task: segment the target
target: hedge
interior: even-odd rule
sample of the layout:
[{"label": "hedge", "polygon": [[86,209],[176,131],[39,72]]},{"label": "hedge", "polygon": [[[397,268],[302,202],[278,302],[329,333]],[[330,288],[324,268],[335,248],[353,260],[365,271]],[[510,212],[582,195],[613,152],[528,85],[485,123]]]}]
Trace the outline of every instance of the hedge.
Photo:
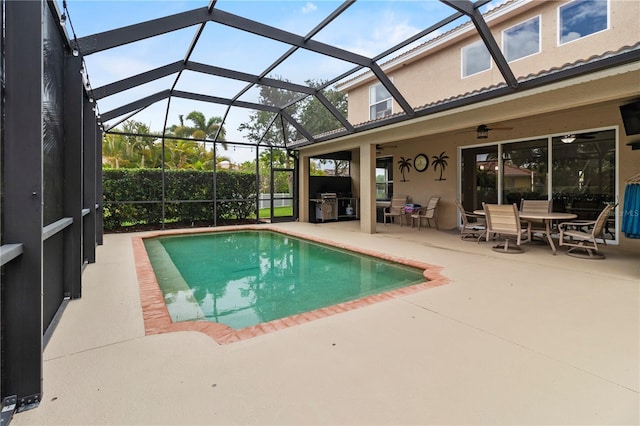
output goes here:
[{"label": "hedge", "polygon": [[[104,230],[114,230],[128,225],[144,224],[155,226],[162,225],[162,171],[157,169],[108,169],[103,171]],[[166,196],[165,211],[165,222],[204,222],[214,223],[213,194],[213,173],[209,171],[177,170],[166,170],[165,175]],[[216,178],[217,221],[235,219],[245,219],[256,213],[256,174],[249,173],[217,171]],[[189,202],[189,200],[208,200],[208,202]]]}]

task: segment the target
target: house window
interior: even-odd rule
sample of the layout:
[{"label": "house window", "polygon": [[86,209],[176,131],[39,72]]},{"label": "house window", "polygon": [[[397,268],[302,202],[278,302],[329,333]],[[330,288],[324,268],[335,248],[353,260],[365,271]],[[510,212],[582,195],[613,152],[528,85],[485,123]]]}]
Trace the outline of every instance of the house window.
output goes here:
[{"label": "house window", "polygon": [[608,29],[608,0],[576,0],[559,7],[559,44],[564,44],[575,40]]},{"label": "house window", "polygon": [[480,41],[462,48],[462,76],[467,77],[481,72],[490,69],[491,65],[491,58],[488,50],[482,41]]},{"label": "house window", "polygon": [[507,61],[514,61],[540,52],[540,17],[536,17],[526,21],[503,31],[503,51]]},{"label": "house window", "polygon": [[393,157],[376,158],[376,200],[390,200],[393,195]]},{"label": "house window", "polygon": [[392,97],[386,88],[380,83],[379,83],[370,87],[370,120],[381,118],[392,114]]}]

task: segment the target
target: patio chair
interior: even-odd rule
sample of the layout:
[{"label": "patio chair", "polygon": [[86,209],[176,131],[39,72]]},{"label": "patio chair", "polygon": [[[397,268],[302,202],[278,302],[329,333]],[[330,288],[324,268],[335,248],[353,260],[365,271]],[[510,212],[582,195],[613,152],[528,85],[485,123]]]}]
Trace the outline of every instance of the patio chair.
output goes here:
[{"label": "patio chair", "polygon": [[[550,213],[552,204],[550,200],[533,200],[521,199],[520,212],[537,213]],[[546,225],[544,220],[527,219],[526,224],[529,228],[529,232],[532,240],[535,232],[543,233],[543,241],[547,242],[544,238],[544,234],[546,231]]]},{"label": "patio chair", "polygon": [[560,234],[559,239],[559,246],[570,246],[567,255],[575,257],[590,259],[602,259],[606,256],[599,251],[598,239],[602,239],[602,244],[607,245],[603,233],[606,224],[612,210],[615,209],[616,205],[607,205],[600,213],[595,221],[584,221],[564,222],[559,225]]},{"label": "patio chair", "polygon": [[394,222],[395,218],[399,218],[401,227],[404,215],[405,217],[404,208],[408,201],[408,196],[402,195],[394,195],[391,200],[391,204],[389,207],[385,207],[383,211],[384,221],[384,225],[388,224],[387,223],[387,218],[391,218],[391,221]]},{"label": "patio chair", "polygon": [[[530,240],[529,228],[522,228],[519,216],[517,205],[515,204],[500,205],[483,203],[486,220],[486,242],[496,236],[505,237],[503,242],[493,247],[494,251],[505,253],[522,253],[521,243]],[[515,244],[510,243],[509,237],[515,238]]]},{"label": "patio chair", "polygon": [[437,208],[440,197],[438,196],[431,196],[426,206],[420,209],[417,213],[411,214],[411,225],[413,228],[415,220],[416,222],[417,220],[418,230],[420,230],[423,219],[426,219],[428,225],[431,229],[431,219],[434,219],[435,225],[437,230],[439,230],[437,215]]},{"label": "patio chair", "polygon": [[460,231],[461,239],[467,241],[469,237],[476,239],[479,243],[480,240],[485,234],[486,229],[484,216],[465,211],[463,206],[459,200],[456,200],[455,202],[462,219],[462,224]]}]

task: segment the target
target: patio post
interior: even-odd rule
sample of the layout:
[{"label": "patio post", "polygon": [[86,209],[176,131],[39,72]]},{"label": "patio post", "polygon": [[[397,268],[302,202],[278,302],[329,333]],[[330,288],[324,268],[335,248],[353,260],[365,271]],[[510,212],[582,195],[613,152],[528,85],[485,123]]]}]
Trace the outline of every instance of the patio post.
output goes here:
[{"label": "patio post", "polygon": [[376,153],[375,144],[363,144],[360,148],[360,191],[361,202],[360,217],[360,226],[361,232],[372,234],[376,232],[376,222],[375,169],[375,157]]}]

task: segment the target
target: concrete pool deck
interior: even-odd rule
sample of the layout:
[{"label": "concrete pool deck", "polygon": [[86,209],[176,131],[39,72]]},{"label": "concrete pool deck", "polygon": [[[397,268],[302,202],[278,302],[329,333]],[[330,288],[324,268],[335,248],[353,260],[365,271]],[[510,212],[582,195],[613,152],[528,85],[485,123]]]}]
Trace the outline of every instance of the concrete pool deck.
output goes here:
[{"label": "concrete pool deck", "polygon": [[133,256],[132,235],[109,234],[97,252],[98,262],[87,267],[83,276],[83,297],[68,304],[44,352],[44,396],[38,408],[14,415],[12,424],[520,424],[640,424],[640,255],[606,247],[607,259],[598,261],[570,258],[561,247],[555,257],[546,245],[525,245],[525,253],[516,255],[494,253],[487,243],[462,242],[454,233],[379,224],[377,235],[360,234],[357,221],[320,224],[286,223],[269,226],[443,267],[441,273],[450,283],[221,346],[206,334],[191,331],[146,335]]}]

